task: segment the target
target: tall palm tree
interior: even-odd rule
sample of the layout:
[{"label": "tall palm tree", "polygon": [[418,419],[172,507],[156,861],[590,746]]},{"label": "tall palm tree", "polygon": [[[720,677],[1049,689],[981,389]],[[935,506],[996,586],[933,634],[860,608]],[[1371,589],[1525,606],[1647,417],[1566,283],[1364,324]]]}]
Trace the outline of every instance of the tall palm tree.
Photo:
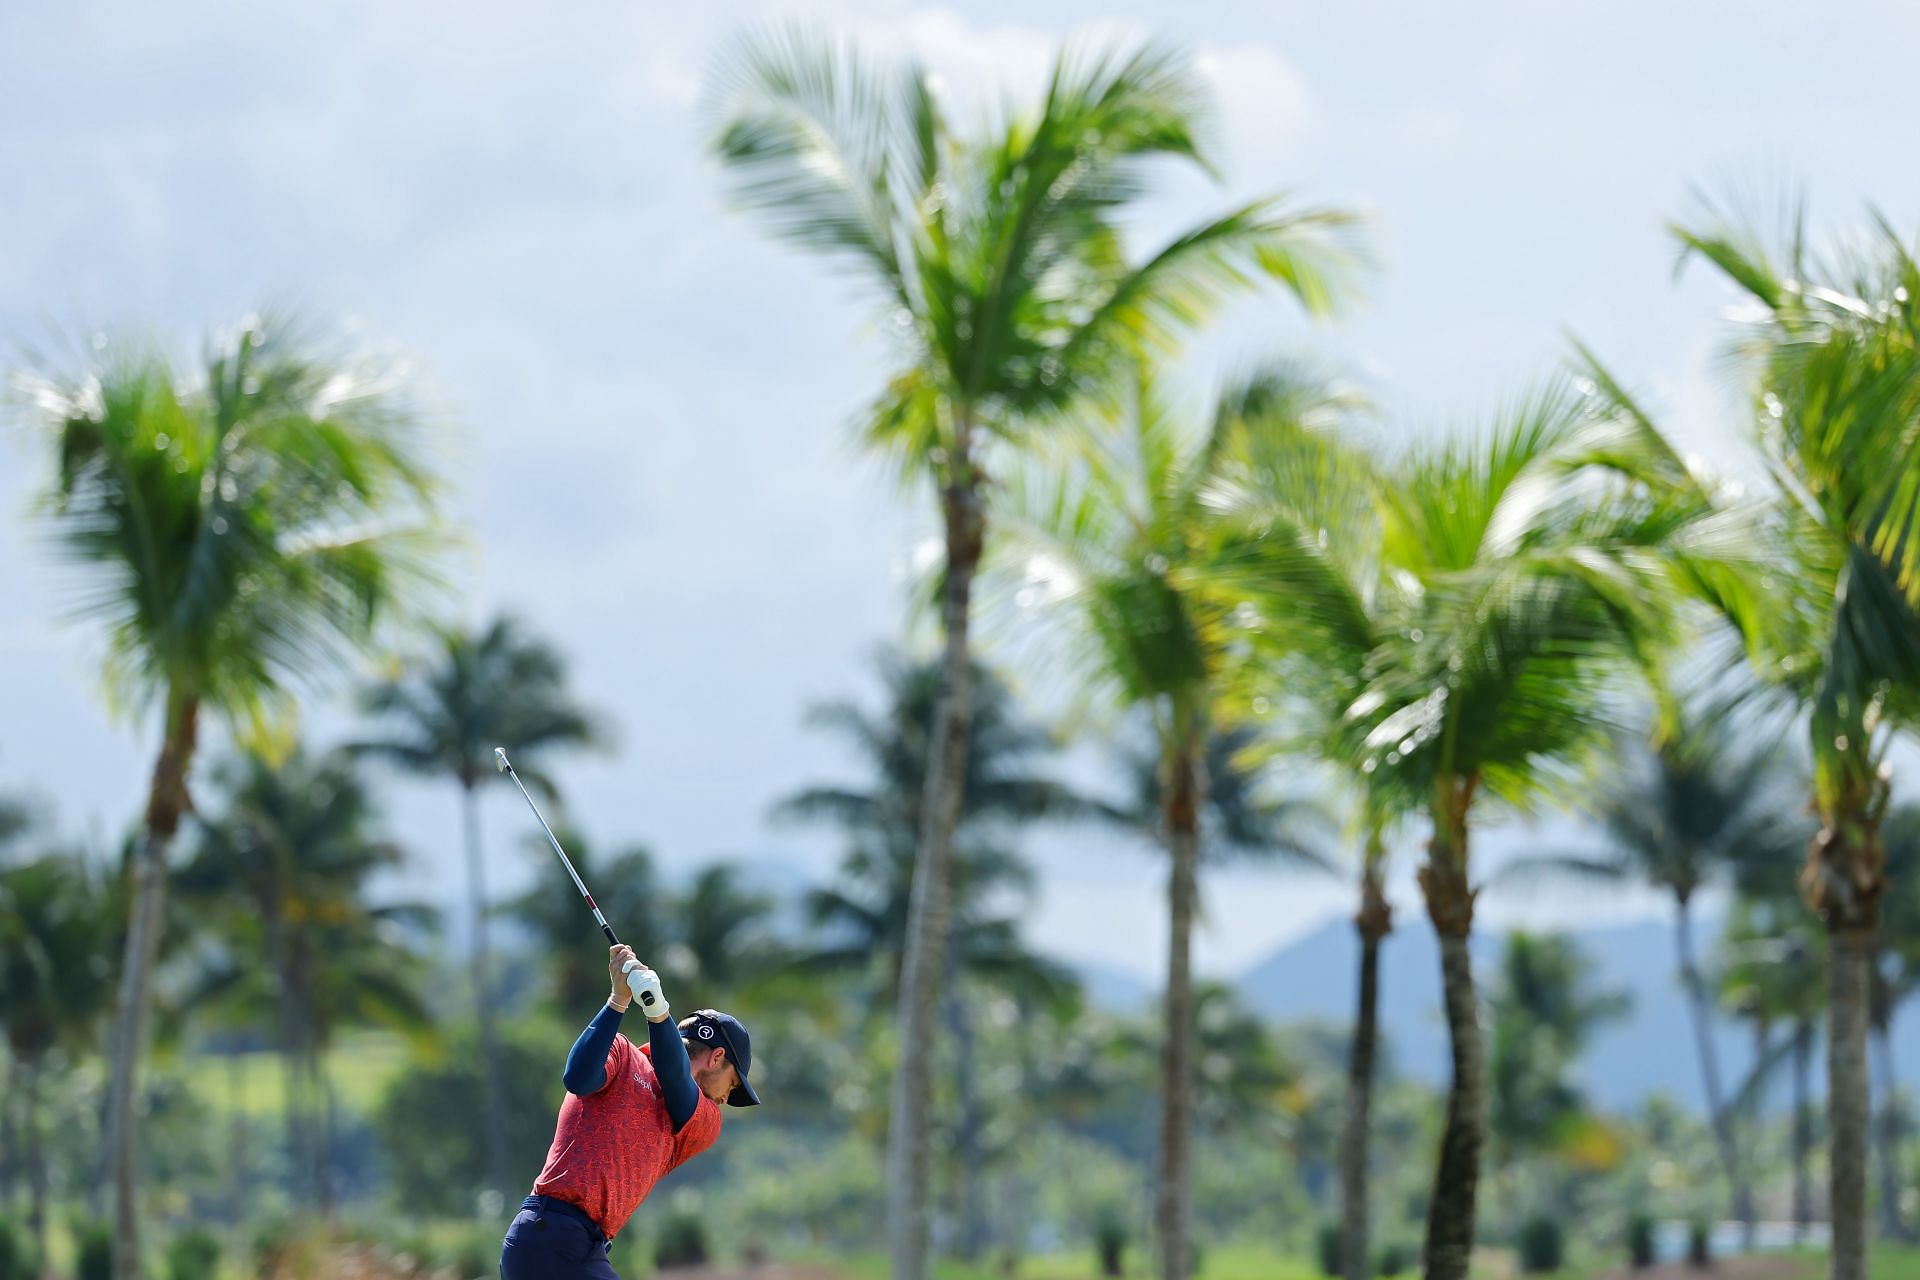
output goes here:
[{"label": "tall palm tree", "polygon": [[125,909],[106,880],[78,856],[65,852],[51,852],[0,869],[0,1030],[14,1067],[8,1091],[18,1102],[29,1203],[27,1220],[38,1256],[45,1259],[49,1177],[42,1089],[51,1056],[60,1051],[91,1051],[97,1045],[112,998],[112,961],[102,942],[115,936],[121,925],[115,914]]},{"label": "tall palm tree", "polygon": [[[1007,596],[1016,609],[1034,606],[1070,678],[1087,699],[1111,704],[1144,719],[1153,734],[1158,833],[1169,854],[1169,946],[1161,1068],[1161,1113],[1155,1221],[1164,1280],[1181,1280],[1190,1271],[1191,1159],[1195,1034],[1191,947],[1203,847],[1223,851],[1242,838],[1268,844],[1280,836],[1270,811],[1241,830],[1216,821],[1202,833],[1212,808],[1209,757],[1246,730],[1233,716],[1231,607],[1208,583],[1223,553],[1218,516],[1209,501],[1224,436],[1239,424],[1230,414],[1218,414],[1211,429],[1195,431],[1168,411],[1145,370],[1140,370],[1117,424],[1096,424],[1061,440],[1061,457],[1042,460],[1009,478],[1001,526],[1010,562]],[[1240,789],[1237,770],[1222,769],[1216,785]],[[1245,802],[1229,810],[1253,820],[1261,807]]]},{"label": "tall palm tree", "polygon": [[115,1280],[135,1280],[139,1263],[136,1167],[138,1071],[149,1031],[149,979],[164,913],[167,854],[189,802],[188,779],[205,711],[225,718],[243,734],[257,732],[290,704],[289,683],[329,672],[422,577],[431,544],[415,517],[427,510],[436,487],[424,460],[417,416],[390,373],[316,345],[285,320],[252,318],[208,343],[205,359],[189,372],[146,344],[107,344],[73,372],[31,375],[28,404],[52,437],[55,474],[40,508],[74,574],[84,615],[104,627],[108,643],[107,679],[114,705],[141,713],[159,705],[162,729],[134,871],[132,915],[120,977],[107,1119],[114,1203]]},{"label": "tall palm tree", "polygon": [[[1433,829],[1419,882],[1439,939],[1454,1072],[1427,1232],[1427,1275],[1452,1280],[1466,1276],[1472,1244],[1485,1113],[1486,1064],[1469,951],[1477,891],[1469,834],[1484,797],[1524,807],[1602,745],[1632,663],[1670,632],[1668,571],[1714,549],[1686,544],[1706,504],[1678,460],[1650,426],[1560,382],[1525,399],[1475,438],[1423,449],[1381,476],[1376,511],[1355,507],[1361,528],[1277,519],[1235,570],[1236,581],[1269,580],[1263,603],[1251,602],[1252,627],[1293,653],[1364,651],[1357,694],[1325,727],[1322,749],[1365,777],[1390,812],[1417,808]],[[1380,587],[1370,610],[1331,573],[1326,547],[1378,548]]]},{"label": "tall palm tree", "polygon": [[1255,373],[1222,407],[1222,415],[1241,424],[1228,438],[1212,500],[1241,529],[1212,575],[1230,599],[1253,606],[1246,636],[1259,660],[1242,665],[1239,699],[1253,714],[1296,728],[1279,745],[1329,767],[1353,798],[1359,904],[1354,919],[1360,952],[1355,1019],[1348,1047],[1348,1086],[1340,1146],[1342,1272],[1347,1280],[1365,1280],[1370,1275],[1368,1161],[1378,1028],[1379,951],[1393,924],[1385,889],[1390,834],[1408,806],[1377,774],[1324,749],[1328,734],[1365,690],[1372,652],[1386,623],[1380,613],[1394,586],[1383,574],[1381,521],[1377,518],[1383,475],[1357,440],[1371,409],[1359,390],[1331,372],[1298,362],[1276,362]]},{"label": "tall palm tree", "polygon": [[737,994],[779,969],[784,957],[770,927],[777,900],[772,895],[748,886],[739,864],[722,860],[701,867],[682,891],[673,897],[671,909],[675,920],[666,954],[674,968],[676,984],[715,993],[708,999],[717,1000],[727,993]]},{"label": "tall palm tree", "polygon": [[370,905],[366,900],[368,880],[404,861],[401,849],[376,835],[374,803],[349,753],[312,756],[297,747],[283,758],[248,753],[225,763],[214,779],[220,808],[196,816],[193,856],[174,879],[183,900],[221,923],[217,947],[199,968],[191,1003],[227,1004],[273,1018],[286,1075],[288,1130],[296,1167],[310,1182],[300,1200],[329,1215],[332,1208],[331,1110],[323,1057],[337,1028],[369,1024],[418,1032],[430,1019],[408,976],[422,963],[405,930],[431,922],[435,913],[415,904]]},{"label": "tall palm tree", "polygon": [[1824,1009],[1822,974],[1825,964],[1822,941],[1797,905],[1790,877],[1762,888],[1763,880],[1748,875],[1731,913],[1719,947],[1720,991],[1728,1006],[1768,1027],[1785,1025],[1788,1037],[1778,1048],[1763,1048],[1738,1095],[1751,1110],[1780,1070],[1791,1068],[1791,1119],[1792,1215],[1796,1240],[1804,1240],[1813,1215],[1810,1169],[1813,1142],[1809,1071]]},{"label": "tall palm tree", "polygon": [[1902,1104],[1894,1054],[1894,1023],[1901,1006],[1920,989],[1920,805],[1895,806],[1881,827],[1887,866],[1888,889],[1882,904],[1880,954],[1874,965],[1871,1018],[1885,1090],[1877,1123],[1880,1176],[1881,1232],[1887,1239],[1911,1240],[1913,1231],[1902,1215]]},{"label": "tall palm tree", "polygon": [[[947,962],[951,972],[944,1012],[956,1042],[961,1121],[956,1143],[961,1167],[960,1253],[970,1255],[985,1237],[980,1189],[982,1116],[973,1069],[971,1015],[959,983],[979,980],[1037,999],[1060,1000],[1073,986],[1070,974],[1026,948],[1016,915],[1001,910],[1001,900],[1029,888],[1030,872],[1005,841],[1015,827],[1032,821],[1093,813],[1095,807],[1035,768],[1055,746],[1049,733],[1021,717],[1010,690],[997,676],[976,664],[970,678],[975,695],[950,888]],[[877,962],[884,1008],[897,1009],[908,945],[925,783],[941,686],[941,665],[883,652],[877,660],[888,701],[880,717],[849,701],[824,704],[809,712],[811,722],[835,731],[862,755],[872,778],[865,786],[817,785],[802,790],[775,807],[779,819],[832,823],[853,839],[836,883],[809,894],[808,912],[827,940],[797,962],[809,968],[838,968],[871,974]]]},{"label": "tall palm tree", "polygon": [[[528,856],[538,861],[541,872],[522,895],[497,905],[495,914],[521,926],[531,935],[539,965],[548,976],[554,1006],[566,1010],[590,1009],[606,994],[607,974],[605,958],[596,945],[600,936],[580,906],[579,895],[565,878],[551,875],[552,852],[543,834],[533,834],[523,844]],[[636,937],[651,939],[667,939],[674,915],[651,852],[643,846],[629,845],[606,857],[584,833],[561,824],[556,834],[584,881],[596,887],[602,912]]]},{"label": "tall palm tree", "polygon": [[363,690],[362,708],[373,721],[374,738],[358,744],[355,750],[391,761],[418,775],[453,779],[460,791],[467,877],[472,979],[488,1102],[485,1131],[489,1188],[503,1197],[511,1186],[504,1128],[505,1091],[496,1032],[482,838],[478,800],[479,787],[498,777],[493,750],[506,747],[519,777],[551,798],[555,793],[545,769],[545,757],[555,749],[596,746],[604,740],[604,730],[566,691],[565,664],[557,651],[511,618],[500,617],[478,632],[443,627],[433,652],[416,657],[398,673]]},{"label": "tall palm tree", "polygon": [[1490,1131],[1507,1158],[1545,1148],[1563,1139],[1586,1105],[1579,1088],[1567,1075],[1601,1024],[1627,1014],[1632,1000],[1625,992],[1595,990],[1590,979],[1591,967],[1574,942],[1562,936],[1517,932],[1509,935],[1491,991]]},{"label": "tall palm tree", "polygon": [[1758,582],[1720,584],[1719,594],[1761,678],[1807,708],[1819,831],[1810,843],[1802,893],[1828,931],[1830,1189],[1834,1235],[1830,1269],[1834,1280],[1864,1280],[1866,1269],[1869,1088],[1867,1067],[1870,973],[1887,873],[1881,827],[1890,794],[1884,754],[1895,727],[1920,712],[1920,439],[1920,267],[1893,229],[1880,220],[1870,240],[1823,260],[1811,247],[1798,213],[1779,245],[1747,227],[1710,213],[1696,226],[1675,229],[1685,255],[1704,259],[1748,301],[1735,345],[1749,372],[1756,433],[1776,490],[1774,570]]},{"label": "tall palm tree", "polygon": [[917,65],[882,72],[844,43],[793,32],[761,34],[742,43],[714,82],[715,150],[730,174],[735,202],[763,218],[774,233],[853,271],[885,309],[900,346],[894,376],[862,422],[863,439],[933,490],[945,533],[939,609],[944,633],[943,675],[923,817],[889,1139],[890,1251],[894,1280],[922,1280],[926,1270],[930,1052],[946,966],[952,850],[971,717],[971,592],[986,541],[988,480],[996,451],[1018,448],[1106,376],[1116,360],[1170,345],[1228,296],[1263,278],[1281,282],[1313,310],[1324,310],[1340,291],[1348,215],[1260,200],[1192,228],[1140,259],[1127,254],[1120,223],[1146,189],[1146,163],[1160,159],[1207,165],[1199,139],[1206,93],[1190,62],[1164,49],[1060,55],[1038,106],[1002,117],[971,139],[955,135],[930,78]]},{"label": "tall palm tree", "polygon": [[1742,865],[1783,865],[1807,843],[1808,825],[1779,802],[1782,783],[1776,750],[1743,750],[1723,731],[1699,719],[1666,733],[1649,747],[1628,744],[1621,767],[1611,770],[1591,807],[1607,842],[1602,857],[1552,857],[1528,860],[1529,869],[1558,870],[1612,881],[1645,883],[1670,896],[1674,907],[1674,944],[1681,982],[1688,997],[1698,1060],[1718,1154],[1731,1196],[1732,1216],[1752,1230],[1756,1218],[1750,1175],[1739,1155],[1731,1100],[1723,1089],[1712,1034],[1712,998],[1694,946],[1692,908],[1697,894]]}]

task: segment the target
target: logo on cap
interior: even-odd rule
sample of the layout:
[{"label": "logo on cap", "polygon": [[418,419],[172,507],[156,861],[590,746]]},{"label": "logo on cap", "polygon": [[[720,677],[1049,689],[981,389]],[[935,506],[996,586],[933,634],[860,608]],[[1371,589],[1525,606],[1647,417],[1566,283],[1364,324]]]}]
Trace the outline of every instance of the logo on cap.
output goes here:
[{"label": "logo on cap", "polygon": [[715,1031],[712,1025],[708,1024],[702,1024],[698,1028],[696,1033],[698,1037],[704,1040],[712,1040],[715,1035]]}]

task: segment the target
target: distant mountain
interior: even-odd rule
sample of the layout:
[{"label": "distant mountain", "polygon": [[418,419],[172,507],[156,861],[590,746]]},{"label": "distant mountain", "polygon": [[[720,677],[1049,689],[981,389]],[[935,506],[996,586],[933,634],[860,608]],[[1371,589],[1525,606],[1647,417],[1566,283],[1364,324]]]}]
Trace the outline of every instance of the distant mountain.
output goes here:
[{"label": "distant mountain", "polygon": [[[1601,988],[1625,990],[1633,1000],[1631,1014],[1599,1030],[1580,1069],[1589,1096],[1606,1109],[1634,1108],[1658,1093],[1705,1111],[1692,1027],[1677,975],[1671,929],[1664,923],[1649,922],[1572,934],[1593,964]],[[1381,960],[1380,1023],[1394,1069],[1410,1077],[1440,1084],[1451,1069],[1442,1009],[1437,942],[1426,920],[1403,913],[1401,925],[1383,944]],[[1349,1024],[1356,997],[1359,943],[1349,922],[1332,923],[1284,948],[1246,972],[1235,985],[1249,1005],[1274,1021],[1315,1020]],[[1724,1086],[1731,1090],[1751,1067],[1752,1041],[1740,1026],[1722,1018],[1714,1030]],[[1472,951],[1476,982],[1484,994],[1504,943],[1504,934],[1477,935]],[[1896,1028],[1896,1056],[1908,1063],[1920,1058],[1920,1005],[1907,1009]],[[1718,922],[1706,921],[1698,930],[1703,955],[1712,945]],[[1784,1087],[1777,1091],[1772,1105],[1784,1105]]]},{"label": "distant mountain", "polygon": [[1089,1006],[1096,1010],[1112,1013],[1139,1013],[1156,997],[1156,989],[1130,974],[1097,965],[1063,960],[1080,980]]}]

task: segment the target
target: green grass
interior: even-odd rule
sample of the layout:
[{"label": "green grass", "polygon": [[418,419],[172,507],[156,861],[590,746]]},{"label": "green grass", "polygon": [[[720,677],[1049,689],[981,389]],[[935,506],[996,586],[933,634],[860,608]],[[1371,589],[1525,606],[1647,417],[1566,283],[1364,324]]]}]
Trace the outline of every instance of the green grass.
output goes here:
[{"label": "green grass", "polygon": [[[228,1116],[237,1112],[250,1119],[277,1118],[284,1112],[285,1081],[280,1056],[269,1051],[239,1055],[237,1064],[222,1056],[184,1055],[176,1060],[189,1078],[195,1098],[214,1116]],[[382,1034],[345,1036],[338,1047],[326,1055],[326,1070],[340,1107],[350,1114],[368,1114],[378,1103],[388,1084],[419,1052],[400,1037]]]},{"label": "green grass", "polygon": [[[1195,1280],[1319,1280],[1319,1271],[1306,1259],[1283,1255],[1258,1246],[1235,1245],[1204,1251]],[[1023,1257],[1017,1273],[1019,1280],[1097,1280],[1098,1265],[1091,1247],[1079,1252]],[[885,1280],[889,1270],[884,1255],[858,1255],[821,1260],[823,1265],[843,1273],[848,1280]],[[944,1259],[936,1263],[934,1280],[1006,1280],[996,1260],[985,1259],[971,1265]],[[1138,1278],[1152,1275],[1152,1256],[1134,1248],[1128,1252],[1128,1276]]]}]

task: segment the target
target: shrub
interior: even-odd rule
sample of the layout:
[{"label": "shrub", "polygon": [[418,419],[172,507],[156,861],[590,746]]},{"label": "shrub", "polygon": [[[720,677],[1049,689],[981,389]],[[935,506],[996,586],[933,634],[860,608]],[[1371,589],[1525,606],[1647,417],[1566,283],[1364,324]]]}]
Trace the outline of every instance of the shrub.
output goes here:
[{"label": "shrub", "polygon": [[1316,1238],[1317,1256],[1321,1274],[1328,1277],[1338,1277],[1344,1274],[1343,1262],[1342,1231],[1339,1223],[1325,1223],[1319,1227]]},{"label": "shrub", "polygon": [[692,1213],[677,1211],[666,1216],[660,1227],[654,1258],[656,1268],[662,1270],[705,1265],[710,1257],[704,1226],[701,1219]]},{"label": "shrub", "polygon": [[1630,1265],[1634,1270],[1650,1268],[1656,1260],[1655,1237],[1655,1224],[1651,1217],[1643,1213],[1634,1215],[1629,1221],[1627,1231],[1627,1242]]},{"label": "shrub", "polygon": [[484,1234],[471,1234],[454,1250],[451,1261],[460,1280],[488,1280],[497,1276],[500,1263],[500,1246],[495,1232]]},{"label": "shrub", "polygon": [[13,1223],[0,1218],[0,1280],[30,1280],[36,1272],[28,1257],[26,1246],[19,1231]]},{"label": "shrub", "polygon": [[104,1222],[87,1222],[78,1225],[74,1231],[77,1242],[76,1280],[112,1280],[111,1232]]},{"label": "shrub", "polygon": [[1711,1249],[1711,1230],[1709,1224],[1703,1221],[1696,1220],[1689,1225],[1688,1262],[1690,1267],[1699,1270],[1711,1269],[1713,1265]]},{"label": "shrub", "polygon": [[289,1224],[280,1219],[270,1219],[261,1223],[255,1230],[252,1246],[256,1274],[265,1276],[275,1274],[287,1261],[293,1246],[293,1233]]},{"label": "shrub", "polygon": [[1375,1274],[1380,1277],[1393,1277],[1401,1275],[1411,1266],[1416,1255],[1416,1250],[1404,1242],[1396,1242],[1385,1246],[1380,1250],[1376,1261]]},{"label": "shrub", "polygon": [[1124,1214],[1111,1206],[1100,1211],[1094,1225],[1094,1237],[1101,1275],[1105,1277],[1121,1277],[1124,1273],[1124,1257],[1129,1238],[1128,1226]]},{"label": "shrub", "polygon": [[1558,1271],[1564,1259],[1564,1232],[1557,1219],[1544,1216],[1536,1216],[1527,1220],[1521,1228],[1518,1241],[1521,1269],[1524,1274],[1541,1274]]},{"label": "shrub", "polygon": [[219,1238],[203,1229],[190,1229],[173,1238],[166,1249],[166,1268],[171,1280],[208,1280],[216,1274],[222,1250]]}]

